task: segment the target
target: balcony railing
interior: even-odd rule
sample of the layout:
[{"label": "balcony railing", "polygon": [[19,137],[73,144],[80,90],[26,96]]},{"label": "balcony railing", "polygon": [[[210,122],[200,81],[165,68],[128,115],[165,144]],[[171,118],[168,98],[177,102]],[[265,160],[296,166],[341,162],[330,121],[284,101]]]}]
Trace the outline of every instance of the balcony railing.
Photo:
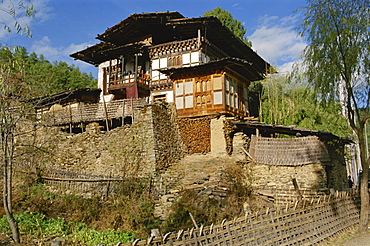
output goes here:
[{"label": "balcony railing", "polygon": [[142,73],[135,76],[135,74],[131,74],[123,75],[123,76],[120,74],[112,74],[109,79],[109,88],[114,87],[129,84],[135,83],[135,82],[142,85],[149,86],[150,82],[150,76],[146,74],[142,74]]},{"label": "balcony railing", "polygon": [[144,98],[140,98],[136,99],[128,99],[116,100],[108,102],[92,103],[77,103],[58,108],[51,109],[46,111],[44,110],[38,110],[38,118],[47,125],[62,125],[71,123],[90,122],[114,119],[115,118],[123,118],[127,116],[132,116],[136,107],[148,104]]}]

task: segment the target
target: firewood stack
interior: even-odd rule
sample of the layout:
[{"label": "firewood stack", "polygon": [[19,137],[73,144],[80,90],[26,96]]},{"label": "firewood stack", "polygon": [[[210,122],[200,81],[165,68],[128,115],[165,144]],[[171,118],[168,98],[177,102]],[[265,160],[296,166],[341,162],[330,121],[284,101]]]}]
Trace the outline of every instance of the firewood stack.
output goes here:
[{"label": "firewood stack", "polygon": [[225,136],[226,144],[226,149],[228,154],[231,155],[233,151],[233,137],[236,131],[234,125],[230,124],[230,122],[226,120],[224,122],[224,128],[223,126]]},{"label": "firewood stack", "polygon": [[182,139],[188,150],[188,154],[199,153],[205,153],[210,152],[211,148],[210,141],[211,132],[210,131],[210,124],[211,120],[210,117],[202,117],[200,118],[182,118],[178,119],[178,125],[180,130],[180,134]]}]

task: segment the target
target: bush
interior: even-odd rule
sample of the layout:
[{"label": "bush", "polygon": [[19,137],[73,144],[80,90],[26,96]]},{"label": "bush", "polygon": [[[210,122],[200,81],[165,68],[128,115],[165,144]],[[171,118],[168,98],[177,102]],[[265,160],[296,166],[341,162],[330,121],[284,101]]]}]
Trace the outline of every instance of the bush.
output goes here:
[{"label": "bush", "polygon": [[250,202],[254,199],[252,195],[252,184],[254,180],[252,169],[250,166],[245,163],[241,162],[239,163],[234,163],[223,170],[223,179],[224,183],[228,184],[229,190],[227,197],[223,198],[215,196],[210,196],[206,193],[193,190],[187,190],[181,193],[181,197],[172,205],[172,212],[163,225],[162,230],[166,232],[182,229],[192,228],[194,225],[189,214],[191,213],[198,225],[209,225],[213,223],[219,223],[224,219],[230,220],[244,214],[243,206],[245,202]]},{"label": "bush", "polygon": [[[29,240],[37,240],[43,242],[49,241],[54,238],[62,238],[73,242],[73,244],[84,245],[95,245],[100,243],[109,244],[115,244],[119,242],[126,243],[131,241],[134,237],[134,233],[126,230],[118,231],[109,229],[102,231],[98,231],[88,228],[86,224],[75,222],[66,222],[63,218],[51,219],[46,219],[45,215],[35,212],[29,212],[27,211],[14,216],[19,226],[20,233]],[[11,232],[5,215],[0,220],[0,233],[3,233],[9,236]]]}]

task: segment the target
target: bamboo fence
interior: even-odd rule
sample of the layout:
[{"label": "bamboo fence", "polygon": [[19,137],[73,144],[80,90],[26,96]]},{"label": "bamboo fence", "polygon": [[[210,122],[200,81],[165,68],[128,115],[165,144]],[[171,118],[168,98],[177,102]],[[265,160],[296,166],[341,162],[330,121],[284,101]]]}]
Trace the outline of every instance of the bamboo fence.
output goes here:
[{"label": "bamboo fence", "polygon": [[350,192],[338,192],[332,195],[309,201],[298,201],[294,204],[288,205],[284,208],[268,209],[228,221],[224,221],[218,225],[204,226],[168,233],[164,236],[156,237],[152,236],[145,240],[136,240],[132,243],[120,244],[125,246],[144,245],[213,245],[211,246],[231,245],[313,245],[322,241],[347,228],[358,224],[359,219],[360,203],[358,192],[352,191]]},{"label": "bamboo fence", "polygon": [[250,153],[255,162],[261,164],[273,165],[288,166],[294,166],[310,164],[320,162],[330,162],[330,157],[324,144],[315,136],[311,136],[296,138],[275,138],[257,137],[253,135],[251,139]]},{"label": "bamboo fence", "polygon": [[99,175],[91,174],[52,167],[48,167],[42,170],[40,177],[43,181],[43,183],[51,186],[59,188],[65,190],[70,190],[76,192],[81,192],[81,194],[93,194],[98,196],[107,197],[112,194],[117,194],[121,192],[130,185],[141,184],[145,183],[150,186],[153,181],[147,178],[133,177],[120,177],[109,175]]}]

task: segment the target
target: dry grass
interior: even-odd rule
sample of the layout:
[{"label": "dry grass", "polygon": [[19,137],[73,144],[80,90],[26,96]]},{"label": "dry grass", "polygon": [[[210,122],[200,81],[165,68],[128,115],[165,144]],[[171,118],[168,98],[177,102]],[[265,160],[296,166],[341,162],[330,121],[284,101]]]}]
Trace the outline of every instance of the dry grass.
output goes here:
[{"label": "dry grass", "polygon": [[369,233],[368,231],[366,232],[359,232],[358,230],[358,226],[354,226],[346,229],[338,233],[319,244],[319,246],[332,246],[351,245],[370,245],[370,241],[369,240],[367,244],[357,244],[353,242],[349,242],[355,240],[355,239],[365,235]]}]

